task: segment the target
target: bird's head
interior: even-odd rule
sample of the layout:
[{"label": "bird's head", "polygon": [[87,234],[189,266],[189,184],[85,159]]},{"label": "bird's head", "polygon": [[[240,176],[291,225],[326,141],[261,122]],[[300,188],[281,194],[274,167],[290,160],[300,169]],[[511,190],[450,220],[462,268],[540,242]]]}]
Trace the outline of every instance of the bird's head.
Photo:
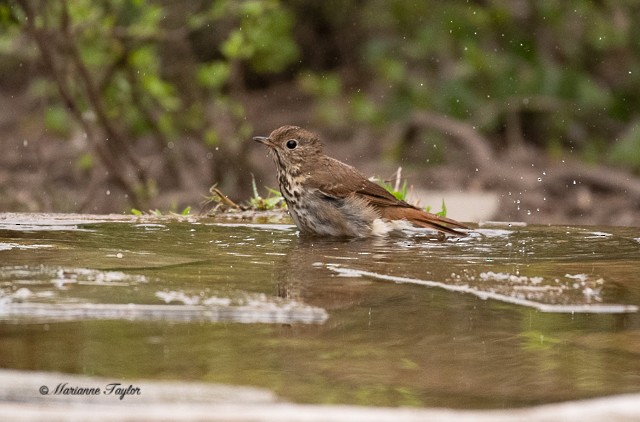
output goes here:
[{"label": "bird's head", "polygon": [[316,135],[302,128],[295,126],[283,126],[273,131],[268,137],[254,137],[253,140],[261,143],[269,147],[270,153],[279,169],[297,173],[304,171],[304,168],[311,164],[319,154],[322,154],[323,146]]}]

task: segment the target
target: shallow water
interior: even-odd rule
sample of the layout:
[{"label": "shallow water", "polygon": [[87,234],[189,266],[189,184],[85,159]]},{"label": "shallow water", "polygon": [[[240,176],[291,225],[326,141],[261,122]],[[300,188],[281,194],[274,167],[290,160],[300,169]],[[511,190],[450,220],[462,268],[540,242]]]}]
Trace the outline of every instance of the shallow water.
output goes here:
[{"label": "shallow water", "polygon": [[67,372],[124,379],[197,380],[268,387],[285,399],[298,402],[379,405],[444,406],[459,408],[500,408],[640,391],[640,228],[598,227],[484,226],[461,239],[440,240],[427,231],[405,237],[352,241],[301,239],[292,226],[273,224],[239,224],[223,220],[123,218],[6,215],[0,219],[0,361],[5,368]]}]

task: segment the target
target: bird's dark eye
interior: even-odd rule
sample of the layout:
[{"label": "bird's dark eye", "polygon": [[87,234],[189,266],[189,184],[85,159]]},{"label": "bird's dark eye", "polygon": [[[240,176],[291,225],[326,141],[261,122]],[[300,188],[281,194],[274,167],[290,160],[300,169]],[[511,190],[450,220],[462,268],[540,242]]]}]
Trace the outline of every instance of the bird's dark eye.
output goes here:
[{"label": "bird's dark eye", "polygon": [[287,141],[286,144],[285,144],[288,149],[294,149],[298,146],[298,142],[294,139],[291,139]]}]

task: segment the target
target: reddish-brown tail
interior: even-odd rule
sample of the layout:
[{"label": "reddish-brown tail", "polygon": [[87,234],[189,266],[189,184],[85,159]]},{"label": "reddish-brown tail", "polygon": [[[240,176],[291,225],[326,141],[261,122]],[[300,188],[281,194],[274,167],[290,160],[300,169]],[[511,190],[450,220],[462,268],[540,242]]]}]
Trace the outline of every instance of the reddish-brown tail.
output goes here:
[{"label": "reddish-brown tail", "polygon": [[465,234],[451,227],[465,229],[469,229],[469,227],[452,219],[435,215],[410,206],[406,207],[392,206],[387,207],[381,207],[379,210],[382,218],[390,220],[399,220],[403,219],[417,226],[421,227],[434,229],[451,235],[460,236],[465,236]]}]

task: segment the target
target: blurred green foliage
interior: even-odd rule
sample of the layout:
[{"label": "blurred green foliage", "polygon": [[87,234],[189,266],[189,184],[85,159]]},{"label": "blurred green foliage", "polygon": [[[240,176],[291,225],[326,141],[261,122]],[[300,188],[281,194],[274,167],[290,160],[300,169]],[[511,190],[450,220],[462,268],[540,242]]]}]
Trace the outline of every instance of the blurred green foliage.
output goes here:
[{"label": "blurred green foliage", "polygon": [[[158,187],[183,182],[181,154],[170,154],[176,144],[187,138],[199,139],[205,148],[212,150],[212,164],[219,179],[239,180],[237,173],[246,155],[243,143],[253,130],[246,120],[243,106],[237,98],[244,90],[243,72],[266,73],[280,72],[298,56],[298,48],[292,36],[293,16],[278,0],[260,1],[199,1],[180,3],[137,0],[94,1],[90,0],[24,0],[0,3],[0,24],[5,30],[0,35],[0,57],[18,62],[25,60],[25,44],[31,61],[41,60],[40,71],[30,77],[25,89],[49,105],[44,109],[43,123],[51,134],[70,138],[74,124],[86,133],[93,148],[81,157],[77,167],[86,168],[95,164],[94,155],[106,166],[113,181],[127,192],[136,207],[145,208],[146,202],[154,196]],[[154,180],[136,155],[135,146],[144,138],[153,140],[156,148],[166,162],[166,180]],[[194,45],[194,38],[202,35],[213,45],[198,52]]]},{"label": "blurred green foliage", "polygon": [[[469,122],[499,148],[525,142],[535,144],[555,156],[572,150],[588,161],[615,163],[640,171],[640,137],[638,128],[640,99],[640,5],[632,1],[515,2],[510,0],[474,1],[335,0],[320,2],[293,0],[231,0],[178,2],[142,0],[24,0],[0,2],[0,85],[23,83],[28,93],[45,102],[43,121],[53,134],[69,136],[75,124],[93,133],[90,151],[81,156],[80,168],[94,166],[93,155],[116,174],[122,173],[120,184],[139,202],[132,205],[145,210],[144,200],[168,182],[149,179],[133,156],[127,160],[123,147],[151,137],[160,151],[187,138],[196,139],[215,156],[212,161],[218,181],[239,179],[236,173],[243,166],[246,155],[244,143],[253,129],[246,119],[247,93],[286,81],[314,97],[316,116],[323,124],[338,126],[360,124],[384,127],[421,110],[430,110]],[[180,157],[166,155],[168,179],[179,180]],[[125,177],[132,172],[139,175],[134,181]]]},{"label": "blurred green foliage", "polygon": [[220,18],[236,16],[240,19],[239,25],[221,45],[221,50],[227,59],[239,59],[248,60],[253,70],[260,72],[278,72],[282,70],[298,57],[298,48],[292,37],[293,17],[287,9],[282,8],[278,0],[252,0],[240,2],[230,1],[218,2],[213,15]]},{"label": "blurred green foliage", "polygon": [[[444,2],[428,1],[420,2],[370,0],[362,3],[357,10],[348,9],[353,15],[342,18],[350,22],[348,30],[362,33],[361,41],[348,53],[360,58],[360,77],[350,85],[344,84],[341,93],[326,89],[325,85],[341,86],[335,72],[320,71],[313,77],[306,75],[301,80],[303,89],[324,99],[319,111],[320,117],[333,122],[338,114],[345,120],[352,119],[381,124],[403,119],[415,110],[428,109],[467,121],[499,145],[516,143],[522,141],[534,143],[556,153],[563,149],[575,150],[591,161],[621,163],[640,169],[640,158],[623,152],[637,149],[639,143],[628,138],[634,134],[626,127],[637,118],[640,99],[640,31],[634,23],[640,19],[640,5],[634,2],[599,2],[579,1],[557,2],[518,2],[499,0],[489,2],[459,1]],[[336,112],[335,99],[342,95],[350,97],[349,104]],[[326,113],[327,103],[332,104],[333,114]],[[620,133],[628,133],[627,137],[616,140]],[[328,2],[326,8],[335,7],[336,2]]]}]

